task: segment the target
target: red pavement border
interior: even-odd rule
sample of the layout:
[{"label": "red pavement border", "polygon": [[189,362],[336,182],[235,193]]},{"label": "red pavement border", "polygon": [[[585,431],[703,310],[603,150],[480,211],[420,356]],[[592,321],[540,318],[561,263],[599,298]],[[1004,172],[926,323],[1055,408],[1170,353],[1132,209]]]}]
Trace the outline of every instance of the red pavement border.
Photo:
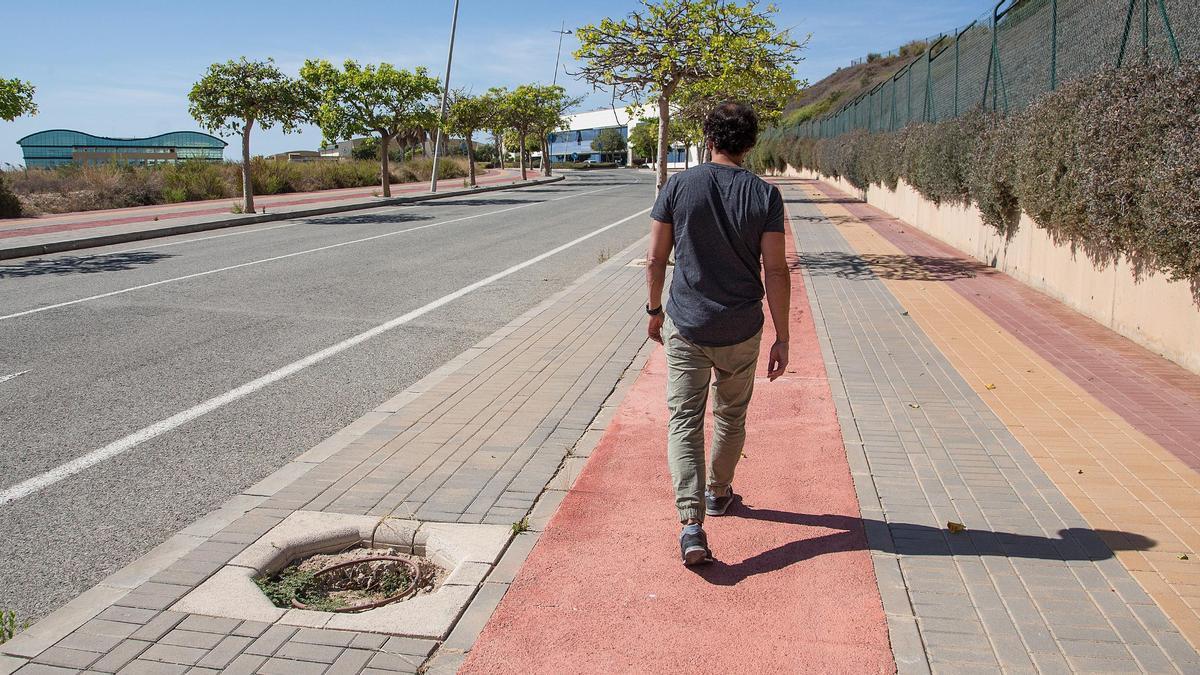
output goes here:
[{"label": "red pavement border", "polygon": [[[966,256],[960,251],[877,208],[861,202],[848,202],[841,205],[906,254],[936,259],[952,259],[966,262],[965,270],[977,270],[971,277],[963,274],[948,275],[945,282],[1003,328],[1142,433],[1156,441],[1191,468],[1200,472],[1200,377],[1013,278]],[[847,198],[846,194],[825,182],[813,182],[828,197]],[[935,274],[945,266],[926,267]]]},{"label": "red pavement border", "polygon": [[[734,486],[744,498],[725,518],[711,518],[706,526],[717,562],[696,572],[682,567],[678,557],[678,531],[665,455],[665,362],[658,347],[623,402],[573,489],[566,497],[472,650],[461,673],[713,672],[722,673],[807,672],[890,673],[895,671],[884,615],[852,481],[802,278],[793,274],[792,363],[784,377],[772,384],[761,376],[748,418],[749,438]],[[759,366],[763,373],[769,343],[765,343]]]}]

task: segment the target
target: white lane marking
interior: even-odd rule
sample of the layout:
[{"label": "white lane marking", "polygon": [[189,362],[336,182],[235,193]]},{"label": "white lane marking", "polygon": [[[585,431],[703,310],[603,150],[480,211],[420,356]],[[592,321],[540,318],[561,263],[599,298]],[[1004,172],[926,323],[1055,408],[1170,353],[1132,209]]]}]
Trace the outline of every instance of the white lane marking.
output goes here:
[{"label": "white lane marking", "polygon": [[29,370],[13,373],[8,375],[0,376],[0,383],[13,379],[29,372]]},{"label": "white lane marking", "polygon": [[[311,225],[308,219],[313,218],[336,217],[346,212],[326,214],[315,216],[299,216],[293,221],[271,226],[255,228],[251,226],[242,226],[233,228],[235,231],[181,240],[141,246],[97,254],[84,257],[90,258],[127,253],[204,241],[212,239],[243,235],[303,225]],[[416,202],[398,205],[374,207],[353,212],[358,213],[387,209],[391,209],[432,204],[436,205],[441,200],[430,200],[426,202]],[[457,197],[471,198],[478,197],[489,198],[490,192],[457,195]],[[554,201],[576,196],[572,195],[550,199],[545,201]],[[635,185],[642,181],[638,180],[627,185]]]},{"label": "white lane marking", "polygon": [[0,316],[0,321],[11,319],[96,300],[176,282],[207,276],[237,269],[366,242],[397,235],[463,221],[530,207],[551,202],[614,189],[622,185],[616,185],[608,187],[577,193],[542,201],[533,202],[482,213],[427,224],[405,229],[285,254],[157,281],[72,300],[34,308],[6,315]]},{"label": "white lane marking", "polygon": [[470,293],[515,273],[644,214],[651,210],[647,208],[464,287],[423,306],[271,372],[131,434],[0,492],[0,507],[32,494],[108,459],[127,452],[140,444],[155,438],[193,420],[249,395],[263,388],[377,336],[407,323]]}]

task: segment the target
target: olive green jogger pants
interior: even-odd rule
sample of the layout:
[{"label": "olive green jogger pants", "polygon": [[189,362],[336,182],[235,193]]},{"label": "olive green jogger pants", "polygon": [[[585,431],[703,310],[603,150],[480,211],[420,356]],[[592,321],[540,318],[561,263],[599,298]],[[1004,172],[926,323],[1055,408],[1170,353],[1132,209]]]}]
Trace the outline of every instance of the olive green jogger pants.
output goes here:
[{"label": "olive green jogger pants", "polygon": [[668,461],[673,480],[680,521],[704,520],[704,493],[706,485],[704,421],[710,383],[713,390],[714,435],[707,475],[707,488],[718,495],[724,495],[731,486],[744,444],[746,413],[752,394],[762,332],[743,342],[724,347],[707,347],[694,344],[683,337],[667,316],[662,331],[668,371],[667,398],[669,413],[668,436]]}]

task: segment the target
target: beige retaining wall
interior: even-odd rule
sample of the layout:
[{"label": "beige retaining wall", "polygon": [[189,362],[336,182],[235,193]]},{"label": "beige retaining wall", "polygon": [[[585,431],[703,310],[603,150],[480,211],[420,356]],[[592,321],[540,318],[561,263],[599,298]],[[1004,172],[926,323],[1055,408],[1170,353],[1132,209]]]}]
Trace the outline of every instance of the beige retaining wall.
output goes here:
[{"label": "beige retaining wall", "polygon": [[[1038,227],[1023,213],[1017,233],[1008,242],[982,221],[976,207],[936,206],[902,181],[895,192],[874,185],[866,194],[868,203],[1036,289],[1051,296],[1130,339],[1196,373],[1200,373],[1200,308],[1186,282],[1173,282],[1161,275],[1148,275],[1138,279],[1124,260],[1100,270],[1082,252],[1074,253],[1069,245],[1055,244],[1046,231]],[[863,193],[842,179],[820,178],[846,192],[861,197]],[[811,179],[819,177],[814,173],[789,167],[783,175]]]}]

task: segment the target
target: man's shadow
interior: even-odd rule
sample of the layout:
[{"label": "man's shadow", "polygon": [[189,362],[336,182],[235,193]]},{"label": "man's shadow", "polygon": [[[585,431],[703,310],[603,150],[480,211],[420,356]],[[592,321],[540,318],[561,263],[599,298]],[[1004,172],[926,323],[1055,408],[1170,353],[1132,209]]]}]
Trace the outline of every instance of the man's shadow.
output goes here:
[{"label": "man's shadow", "polygon": [[704,579],[715,585],[732,586],[749,577],[781,570],[795,563],[822,555],[857,550],[871,550],[913,556],[940,556],[965,555],[1054,560],[1100,560],[1113,557],[1113,550],[1149,550],[1157,542],[1140,534],[1083,528],[1068,528],[1058,531],[1058,538],[1003,532],[969,529],[955,533],[939,527],[828,514],[816,515],[755,508],[746,505],[739,500],[730,509],[726,517],[754,519],[784,524],[826,528],[838,531],[811,538],[796,540],[733,564],[721,562],[719,549],[712,564],[691,568]]}]

